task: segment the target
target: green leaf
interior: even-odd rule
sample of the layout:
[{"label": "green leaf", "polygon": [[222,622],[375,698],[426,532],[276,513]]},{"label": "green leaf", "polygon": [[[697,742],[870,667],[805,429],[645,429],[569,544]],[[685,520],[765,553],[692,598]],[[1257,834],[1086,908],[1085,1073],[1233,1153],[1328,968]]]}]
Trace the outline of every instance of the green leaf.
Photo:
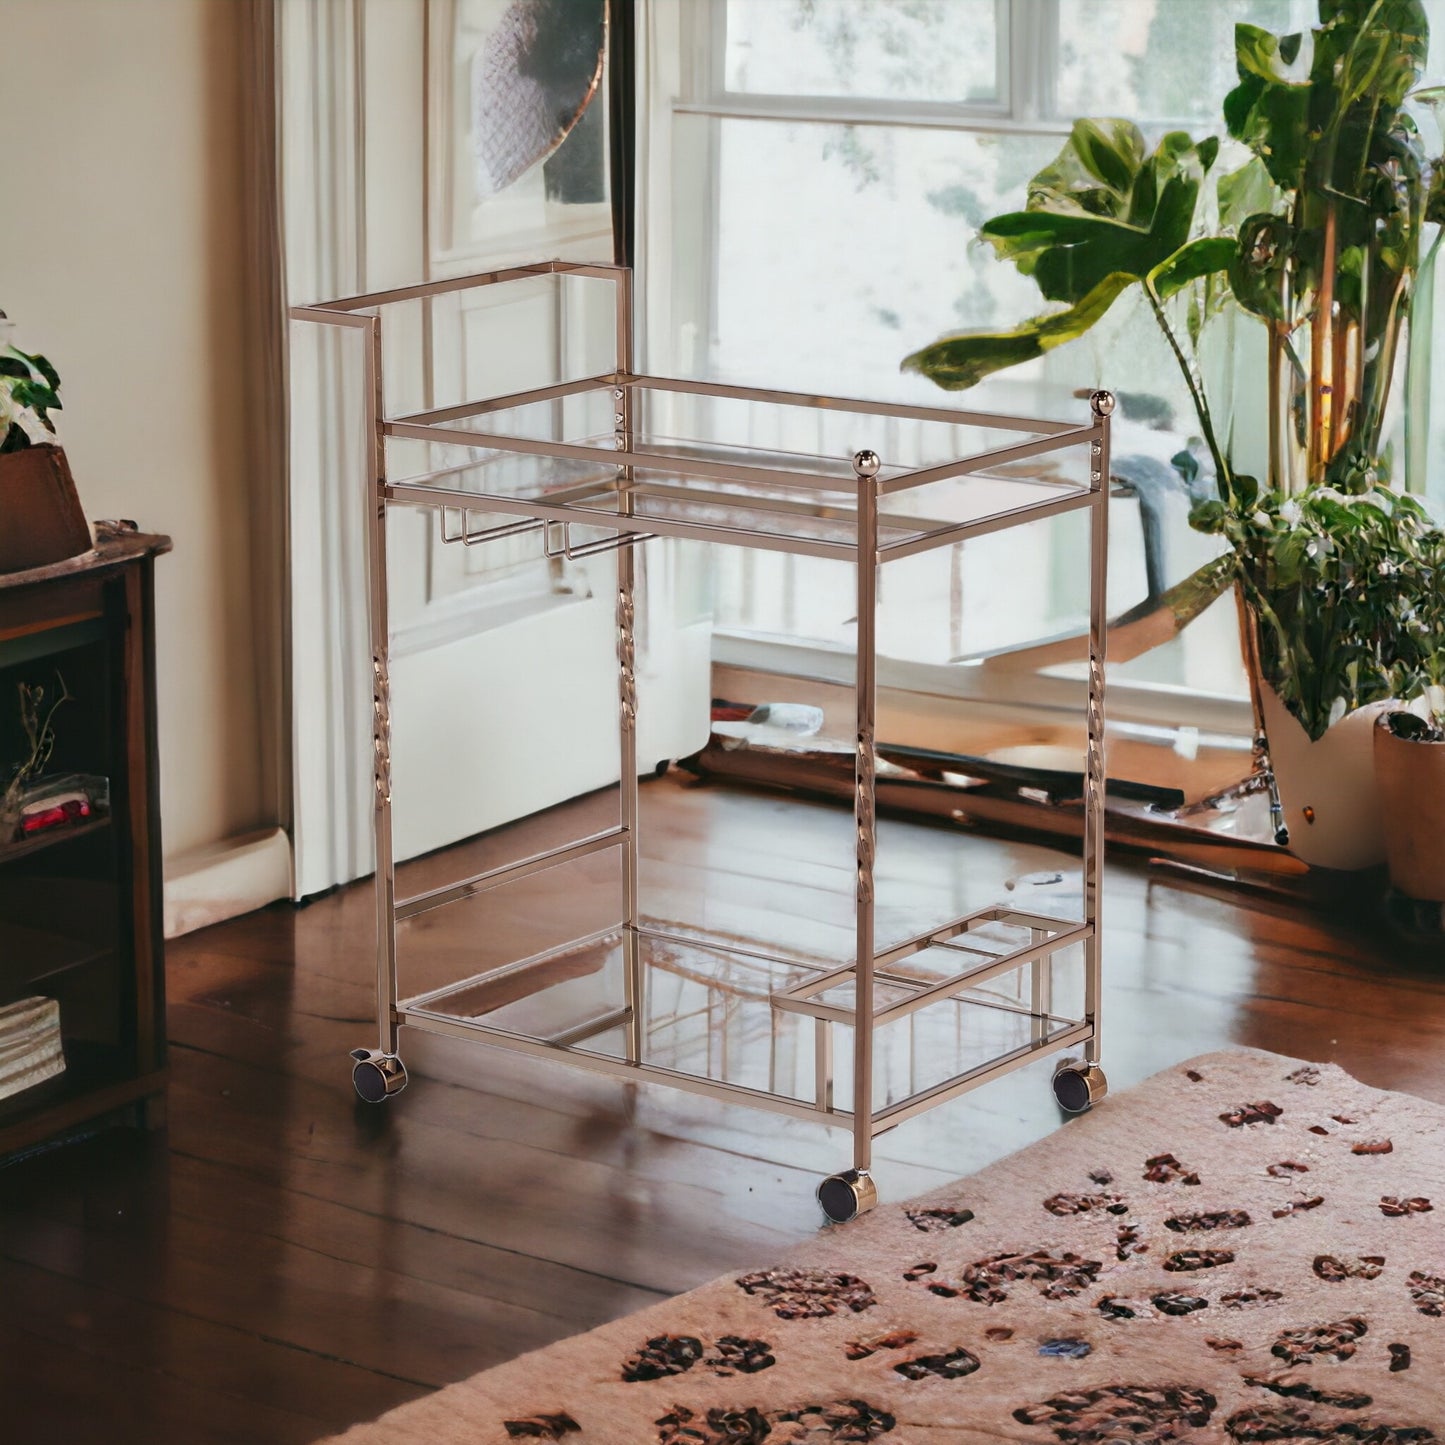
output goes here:
[{"label": "green leaf", "polygon": [[33,354],[28,358],[31,363],[53,390],[58,392],[61,384],[57,371],[43,355]]},{"label": "green leaf", "polygon": [[1212,273],[1226,270],[1236,258],[1238,247],[1234,239],[1227,237],[1207,237],[1188,243],[1150,272],[1146,279],[1160,300],[1167,299],[1195,280]]},{"label": "green leaf", "polygon": [[1147,152],[1142,132],[1130,121],[1115,119],[1083,119],[1075,121],[1068,140],[1055,159],[1028,182],[1028,205],[1030,209],[1074,208],[1091,215],[1118,217],[1127,215],[1134,181]]},{"label": "green leaf", "polygon": [[45,421],[47,409],[60,409],[59,399],[49,387],[40,382],[18,380],[10,384],[11,395],[19,405],[32,408]]},{"label": "green leaf", "polygon": [[1027,209],[994,218],[980,229],[1001,259],[1011,260],[1022,273],[1032,277],[1046,300],[1077,304],[1111,274],[1123,273],[1139,280],[1189,241],[1205,167],[1197,147],[1186,133],[1165,134],[1152,154],[1147,154],[1141,132],[1129,121],[1078,121],[1058,157],[1029,181]]},{"label": "green leaf", "polygon": [[1217,498],[1198,502],[1192,509],[1189,516],[1190,526],[1196,530],[1209,534],[1218,534],[1223,532],[1227,516],[1225,504]]},{"label": "green leaf", "polygon": [[1296,242],[1295,230],[1284,217],[1268,214],[1251,216],[1241,227],[1235,254],[1229,269],[1229,280],[1235,298],[1244,309],[1265,319],[1286,320],[1285,285]]},{"label": "green leaf", "polygon": [[1224,98],[1224,112],[1227,128],[1232,136],[1248,145],[1263,162],[1272,180],[1281,187],[1292,190],[1298,187],[1310,147],[1309,86],[1267,82],[1250,75]]},{"label": "green leaf", "polygon": [[1079,119],[1073,126],[1070,143],[1085,171],[1121,196],[1128,196],[1143,158],[1144,146],[1142,136],[1134,126],[1122,121]]},{"label": "green leaf", "polygon": [[1271,179],[1267,168],[1259,157],[1254,156],[1235,170],[1219,177],[1216,186],[1219,208],[1219,220],[1222,228],[1237,230],[1250,215],[1275,211],[1280,207],[1281,192]]},{"label": "green leaf", "polygon": [[1399,107],[1418,79],[1428,51],[1429,22],[1422,0],[1320,0],[1319,12],[1322,25],[1316,32],[1316,51],[1311,77],[1312,83],[1330,82],[1345,105],[1370,96],[1376,105]]},{"label": "green leaf", "polygon": [[1237,23],[1235,29],[1235,44],[1237,73],[1241,81],[1252,75],[1272,82],[1282,78],[1278,62],[1280,58],[1280,38],[1264,28],[1246,23]]},{"label": "green leaf", "polygon": [[1288,57],[1282,52],[1281,38],[1255,25],[1238,24],[1235,31],[1236,61],[1239,84],[1224,97],[1223,112],[1229,134],[1247,144],[1264,163],[1272,180],[1289,190],[1294,189],[1309,150],[1311,85],[1291,78],[1288,72],[1299,45],[1283,47],[1291,52]]},{"label": "green leaf", "polygon": [[906,357],[901,369],[923,373],[943,389],[962,390],[972,386],[997,371],[1032,360],[1090,330],[1135,278],[1121,272],[1106,277],[1074,306],[1034,318],[1008,331],[968,331],[945,337]]}]

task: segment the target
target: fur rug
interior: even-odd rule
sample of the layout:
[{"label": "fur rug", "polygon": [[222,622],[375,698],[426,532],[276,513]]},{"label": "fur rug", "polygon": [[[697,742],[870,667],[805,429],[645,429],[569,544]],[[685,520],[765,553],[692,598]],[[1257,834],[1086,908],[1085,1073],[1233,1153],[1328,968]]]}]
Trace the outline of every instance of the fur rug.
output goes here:
[{"label": "fur rug", "polygon": [[1282,1442],[1286,1445],[1445,1445],[1445,1108],[1365,1087],[1334,1066],[1304,1064],[1265,1053],[1229,1050],[1182,1064],[1112,1098],[1042,1141],[936,1193],[823,1231],[784,1261],[722,1280],[442,1390],[345,1434],[346,1445],[486,1445],[520,1439],[595,1445],[831,1445],[835,1442],[1067,1445]]}]

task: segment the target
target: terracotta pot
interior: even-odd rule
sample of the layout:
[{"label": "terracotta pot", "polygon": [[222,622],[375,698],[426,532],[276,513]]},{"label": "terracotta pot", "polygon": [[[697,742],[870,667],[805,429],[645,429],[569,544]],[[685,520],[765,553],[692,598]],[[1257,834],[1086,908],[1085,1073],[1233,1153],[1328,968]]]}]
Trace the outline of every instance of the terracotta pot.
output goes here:
[{"label": "terracotta pot", "polygon": [[63,450],[52,444],[43,444],[0,455],[0,573],[28,570],[56,563],[88,551],[93,543]]},{"label": "terracotta pot", "polygon": [[1383,715],[1374,724],[1374,757],[1391,881],[1398,891],[1413,899],[1445,903],[1445,742],[1417,741],[1394,736]]},{"label": "terracotta pot", "polygon": [[1312,739],[1270,686],[1261,684],[1260,695],[1270,756],[1281,798],[1291,852],[1311,866],[1353,871],[1385,863],[1385,837],[1375,774],[1373,731],[1377,717],[1399,705],[1390,701],[1372,704],[1347,715],[1317,740]]}]

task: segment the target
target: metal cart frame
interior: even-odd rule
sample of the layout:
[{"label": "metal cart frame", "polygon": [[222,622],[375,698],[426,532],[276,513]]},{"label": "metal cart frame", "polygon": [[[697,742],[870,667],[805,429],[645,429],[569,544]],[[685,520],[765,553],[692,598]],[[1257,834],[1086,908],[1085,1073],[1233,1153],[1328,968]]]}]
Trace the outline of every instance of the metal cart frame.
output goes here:
[{"label": "metal cart frame", "polygon": [[[1099,1064],[1104,767],[1107,528],[1111,393],[1093,392],[1089,423],[1080,425],[946,408],[869,402],[642,375],[634,369],[632,271],[627,266],[551,260],[293,308],[293,318],[361,331],[365,347],[365,425],[369,438],[368,521],[377,950],[377,1048],[354,1050],[353,1082],[362,1098],[378,1103],[405,1087],[407,1076],[397,1049],[400,1026],[475,1040],[629,1080],[650,1079],[714,1098],[851,1129],[853,1167],[822,1181],[818,1198],[830,1219],[849,1219],[877,1201],[870,1172],[874,1137],[901,1122],[1040,1058],[1079,1046],[1084,1058],[1065,1060],[1054,1074],[1054,1093],[1065,1110],[1081,1111],[1103,1097],[1108,1087]],[[659,1066],[645,1058],[643,940],[669,938],[645,922],[638,901],[639,813],[634,623],[635,545],[661,534],[853,561],[857,600],[855,958],[771,997],[773,1009],[814,1018],[815,1096],[813,1102]],[[901,557],[1081,508],[1089,512],[1089,648],[1083,818],[1083,918],[1074,922],[1006,908],[983,909],[879,951],[875,938],[876,614],[880,568]],[[386,511],[396,505],[437,509],[447,539],[477,543],[531,529],[542,533],[547,554],[577,557],[615,549],[621,802],[619,826],[414,897],[398,898],[393,844]],[[444,1010],[444,996],[495,975],[499,970],[409,998],[398,997],[397,926],[411,916],[612,847],[621,850],[623,997],[615,1009],[582,1028],[538,1038]],[[616,362],[610,373],[392,418],[384,414],[382,378],[382,316],[389,305],[546,275],[609,280],[616,290]],[[1017,431],[1024,439],[974,455],[888,475],[874,450],[853,454],[851,481],[775,464],[659,451],[639,442],[634,432],[635,398],[644,389]],[[873,1094],[874,1031],[889,1021],[1023,967],[1030,968],[1031,1042],[880,1109]],[[1088,484],[1052,487],[1036,500],[960,523],[918,526],[899,541],[879,537],[887,497],[1076,446],[1089,448]],[[449,487],[447,469],[398,483],[388,479],[386,445],[389,437],[592,463],[605,467],[609,480],[536,499]],[[851,490],[857,513],[853,541],[694,520],[637,514],[637,498],[660,489],[635,485],[640,470],[668,473],[679,497],[698,482],[711,483],[709,502],[798,516],[841,516],[823,494]],[[458,421],[598,390],[611,391],[613,444],[542,440],[456,427]],[[1085,975],[1083,1017],[1064,1021],[1051,1015],[1051,955],[1081,943]],[[893,969],[901,959],[935,946],[960,950],[960,972],[929,985]],[[1028,944],[980,962],[959,939],[992,922],[1028,930]],[[853,1028],[852,1108],[836,1107],[833,1080],[833,1029]],[[580,1047],[597,1034],[625,1029],[624,1058]],[[728,498],[729,483],[772,487],[784,497]],[[610,532],[603,540],[572,544],[572,525]],[[852,981],[853,1004],[828,1003],[825,991]],[[472,513],[516,518],[473,532]],[[707,947],[759,960],[770,956],[720,942]],[[878,983],[894,988],[894,1003],[875,1006]]]}]

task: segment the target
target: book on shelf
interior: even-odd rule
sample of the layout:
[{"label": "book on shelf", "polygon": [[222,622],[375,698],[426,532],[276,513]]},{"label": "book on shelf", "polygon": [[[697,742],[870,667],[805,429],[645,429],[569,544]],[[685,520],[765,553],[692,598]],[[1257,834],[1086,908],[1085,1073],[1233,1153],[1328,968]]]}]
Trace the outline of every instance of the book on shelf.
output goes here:
[{"label": "book on shelf", "polygon": [[63,1072],[65,1064],[61,1038],[59,1005],[56,1000],[36,996],[0,1007],[0,1099],[15,1095]]}]

